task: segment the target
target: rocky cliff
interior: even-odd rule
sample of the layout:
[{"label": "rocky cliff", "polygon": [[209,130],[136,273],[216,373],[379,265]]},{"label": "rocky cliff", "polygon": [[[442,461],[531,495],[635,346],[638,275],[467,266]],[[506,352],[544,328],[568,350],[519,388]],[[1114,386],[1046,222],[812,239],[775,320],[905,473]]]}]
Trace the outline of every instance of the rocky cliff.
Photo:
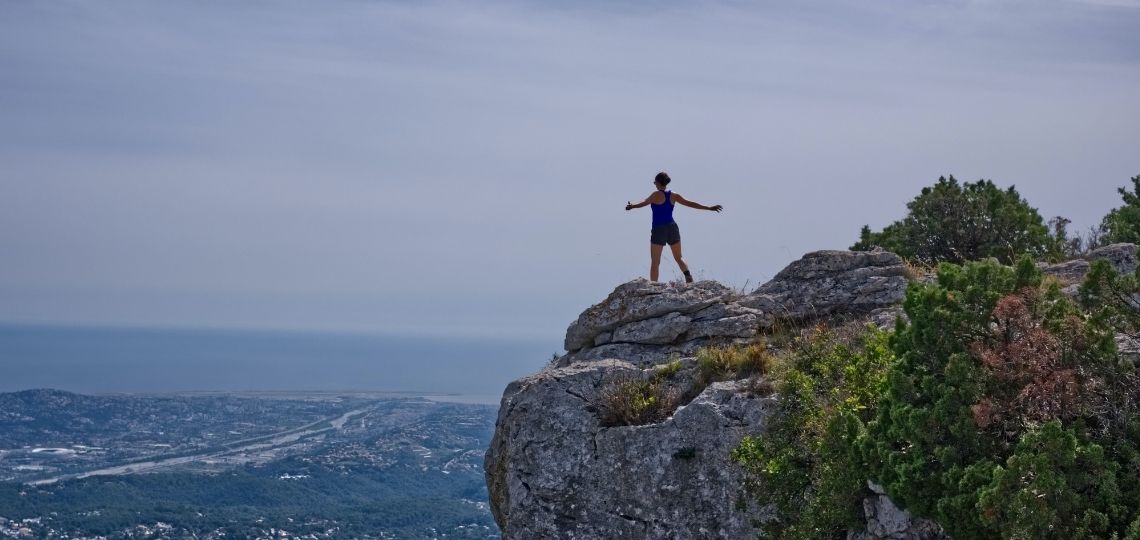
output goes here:
[{"label": "rocky cliff", "polygon": [[[537,373],[510,383],[503,395],[494,437],[484,462],[493,513],[506,539],[565,538],[754,538],[754,522],[771,518],[769,509],[750,501],[741,491],[743,472],[728,455],[745,434],[762,434],[780,396],[754,392],[746,380],[702,384],[693,352],[709,344],[746,343],[792,325],[799,326],[823,319],[893,324],[911,275],[899,256],[885,252],[820,251],[804,255],[754,291],[744,293],[709,280],[687,285],[653,283],[639,279],[618,286],[607,298],[584,311],[568,328],[565,340],[567,353]],[[666,420],[646,425],[606,427],[599,407],[606,389],[616,382],[652,378],[660,365],[679,360],[679,373],[671,379],[681,403]],[[850,534],[851,538],[917,539],[942,537],[937,524],[912,518],[896,506],[872,483],[864,504],[868,526]],[[1093,258],[1108,258],[1120,271],[1136,269],[1136,246],[1116,244],[1092,254]],[[1077,281],[1089,267],[1085,260],[1044,268],[1067,283]]]}]

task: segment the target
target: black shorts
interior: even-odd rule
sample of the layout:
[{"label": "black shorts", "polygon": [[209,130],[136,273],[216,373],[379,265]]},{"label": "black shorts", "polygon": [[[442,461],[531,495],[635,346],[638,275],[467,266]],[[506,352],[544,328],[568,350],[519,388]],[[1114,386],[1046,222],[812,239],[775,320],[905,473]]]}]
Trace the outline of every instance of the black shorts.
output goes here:
[{"label": "black shorts", "polygon": [[676,222],[655,226],[651,230],[651,243],[655,245],[671,245],[679,243],[681,239],[678,226]]}]

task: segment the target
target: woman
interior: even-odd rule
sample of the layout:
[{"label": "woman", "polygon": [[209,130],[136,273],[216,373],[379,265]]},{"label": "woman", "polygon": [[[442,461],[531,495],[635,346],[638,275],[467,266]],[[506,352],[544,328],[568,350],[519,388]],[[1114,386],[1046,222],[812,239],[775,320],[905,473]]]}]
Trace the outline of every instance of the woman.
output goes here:
[{"label": "woman", "polygon": [[665,189],[671,180],[667,173],[661,172],[655,176],[654,183],[657,190],[640,203],[632,204],[627,201],[626,211],[650,205],[652,210],[651,257],[650,280],[654,282],[658,281],[659,266],[662,250],[666,243],[670,246],[673,256],[683,273],[688,284],[694,281],[688,267],[682,256],[679,228],[672,216],[674,205],[679,204],[697,209],[721,212],[723,207],[719,205],[707,206],[685,199],[681,196]]}]

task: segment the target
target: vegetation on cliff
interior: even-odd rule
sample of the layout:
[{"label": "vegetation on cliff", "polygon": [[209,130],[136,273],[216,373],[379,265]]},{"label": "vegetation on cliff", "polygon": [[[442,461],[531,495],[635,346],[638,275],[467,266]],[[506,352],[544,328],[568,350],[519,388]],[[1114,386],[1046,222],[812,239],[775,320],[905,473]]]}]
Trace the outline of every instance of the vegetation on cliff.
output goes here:
[{"label": "vegetation on cliff", "polygon": [[691,400],[710,384],[718,381],[748,379],[750,383],[747,387],[751,392],[768,395],[772,390],[765,377],[775,361],[764,342],[757,342],[748,345],[734,344],[703,347],[696,352],[696,373],[686,382],[675,381],[676,376],[683,368],[682,360],[676,359],[652,369],[652,373],[620,377],[606,385],[601,393],[598,406],[601,425],[608,427],[652,424],[668,419],[679,406]]},{"label": "vegetation on cliff", "polygon": [[943,261],[958,262],[992,257],[1009,264],[1024,252],[1039,258],[1049,253],[1054,242],[1038,211],[1029,205],[1013,187],[1003,190],[988,180],[960,183],[952,176],[939,178],[933,186],[926,187],[907,205],[908,213],[904,218],[889,225],[879,232],[872,232],[868,226],[863,227],[859,240],[851,249],[863,252],[877,246],[909,259],[914,259],[928,264]]},{"label": "vegetation on cliff", "polygon": [[[925,190],[910,206],[912,215],[877,234],[866,229],[858,248],[875,244],[926,260],[955,260],[938,266],[936,281],[910,285],[903,306],[905,315],[889,333],[871,328],[861,338],[843,339],[822,328],[808,332],[779,358],[772,372],[782,408],[762,436],[745,438],[732,456],[749,471],[749,487],[759,500],[774,502],[779,518],[762,525],[763,537],[808,539],[836,537],[859,523],[868,479],[881,484],[896,503],[917,515],[934,519],[954,538],[1108,538],[1140,540],[1140,377],[1134,364],[1120,355],[1114,339],[1140,332],[1138,276],[1118,275],[1106,261],[1094,261],[1075,299],[1063,293],[1057,280],[1043,276],[1033,259],[1050,256],[1049,239],[1037,215],[1012,189],[1002,192],[988,182],[960,186],[951,178]],[[1134,239],[1126,231],[1140,231],[1140,177],[1133,178],[1136,193],[1120,190],[1126,204],[1105,217],[1104,237],[1110,241]],[[997,236],[1021,242],[987,243],[987,231],[923,238],[980,222],[1023,228]],[[971,217],[979,207],[984,219]]]},{"label": "vegetation on cliff", "polygon": [[936,284],[913,287],[904,305],[910,323],[898,326],[892,343],[897,359],[891,367],[875,415],[853,443],[867,467],[868,477],[882,483],[895,501],[917,514],[936,518],[953,537],[1070,538],[1108,537],[1113,531],[1122,532],[1140,516],[1140,491],[1134,480],[1140,465],[1134,440],[1137,433],[1136,388],[1126,383],[1135,377],[1133,366],[1119,362],[1111,329],[1101,323],[1102,317],[1080,311],[1053,283],[1045,283],[1028,257],[1012,269],[990,262],[941,267]]},{"label": "vegetation on cliff", "polygon": [[1024,254],[1054,262],[1080,256],[1093,248],[1114,243],[1140,243],[1140,176],[1131,177],[1132,189],[1117,188],[1124,204],[1110,211],[1099,224],[1082,234],[1068,231],[1069,219],[1058,215],[1045,223],[1036,208],[1032,207],[1012,186],[1003,190],[989,180],[960,183],[952,176],[939,178],[935,184],[924,188],[907,206],[908,215],[877,232],[865,225],[861,230],[859,239],[850,249],[864,252],[878,246],[916,262],[927,265],[942,262],[959,263],[993,257],[1006,264],[1011,264]]},{"label": "vegetation on cliff", "polygon": [[[745,439],[733,456],[751,472],[752,488],[776,503],[781,519],[764,527],[769,536],[784,538],[822,538],[836,534],[859,520],[866,479],[880,482],[894,501],[918,515],[934,518],[955,538],[1140,538],[1140,408],[1140,391],[1134,366],[1121,361],[1113,342],[1113,323],[1125,324],[1111,309],[1081,310],[1025,258],[1013,269],[992,261],[940,266],[936,283],[912,285],[903,304],[908,319],[891,332],[870,331],[855,348],[838,342],[825,331],[812,332],[785,358],[786,368],[775,371],[784,408],[765,436]],[[1102,265],[1085,286],[1086,297],[1107,286],[1119,290],[1135,281],[1108,274]]]},{"label": "vegetation on cliff", "polygon": [[608,426],[639,425],[659,422],[669,417],[679,404],[680,396],[678,390],[666,383],[676,372],[675,364],[671,363],[656,371],[650,378],[644,378],[632,375],[620,378],[607,385],[601,395],[599,408],[601,425]]},{"label": "vegetation on cliff", "polygon": [[1128,191],[1125,187],[1118,188],[1119,193],[1122,197],[1124,205],[1109,212],[1103,220],[1100,226],[1100,230],[1103,235],[1103,242],[1108,243],[1123,242],[1140,243],[1140,175],[1131,178],[1132,186],[1132,191]]},{"label": "vegetation on cliff", "polygon": [[781,538],[820,538],[821,533],[857,527],[862,516],[857,511],[864,496],[866,478],[847,442],[852,439],[850,429],[870,420],[878,389],[884,382],[887,367],[894,358],[889,343],[889,333],[872,329],[862,336],[852,336],[817,325],[790,344],[770,375],[777,381],[775,390],[781,396],[779,413],[763,435],[746,437],[732,455],[750,472],[746,490],[761,500],[773,502],[781,519],[763,525],[769,535]]}]

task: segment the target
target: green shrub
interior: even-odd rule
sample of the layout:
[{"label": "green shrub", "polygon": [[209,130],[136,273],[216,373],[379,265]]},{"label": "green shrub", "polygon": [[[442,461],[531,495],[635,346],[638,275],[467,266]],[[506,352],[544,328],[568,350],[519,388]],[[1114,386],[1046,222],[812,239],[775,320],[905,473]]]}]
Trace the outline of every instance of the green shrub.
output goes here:
[{"label": "green shrub", "polygon": [[903,305],[910,323],[901,323],[890,343],[897,360],[890,368],[875,414],[860,435],[857,447],[869,478],[881,483],[895,502],[919,515],[936,519],[955,538],[1090,538],[1125,532],[1140,510],[1138,487],[1136,389],[1122,382],[1134,380],[1134,371],[1119,362],[1110,331],[1097,317],[1082,312],[1052,284],[1045,284],[1029,258],[1023,258],[1014,269],[990,262],[940,266],[937,284],[911,284]]},{"label": "green shrub", "polygon": [[[732,455],[747,470],[745,489],[763,504],[773,503],[778,519],[761,525],[764,537],[805,539],[842,537],[845,528],[861,527],[860,512],[867,479],[882,484],[894,502],[920,516],[935,519],[954,538],[1061,539],[1104,538],[1140,540],[1140,374],[1115,348],[1115,333],[1140,333],[1140,276],[1119,276],[1104,262],[1096,262],[1079,290],[1080,304],[1063,295],[1055,280],[1046,280],[1027,255],[1011,268],[992,261],[939,265],[935,283],[911,283],[903,305],[906,315],[891,333],[869,329],[860,339],[851,339],[849,330],[814,330],[794,339],[765,370],[780,395],[778,412],[770,418],[765,433],[744,438]],[[709,366],[727,364],[710,355]]]},{"label": "green shrub", "polygon": [[607,385],[600,394],[599,412],[602,424],[606,426],[637,425],[660,422],[668,418],[680,405],[698,394],[709,384],[716,381],[750,378],[751,383],[745,390],[760,394],[770,393],[767,383],[759,377],[770,369],[771,358],[763,342],[745,345],[713,346],[703,348],[697,351],[698,374],[694,383],[684,388],[679,384],[669,384],[684,367],[683,362],[676,357],[666,364],[656,366],[648,378],[630,375],[619,379]]},{"label": "green shrub", "polygon": [[1124,202],[1121,207],[1111,210],[1103,219],[1101,224],[1102,242],[1106,244],[1119,242],[1140,243],[1140,175],[1130,178],[1133,185],[1131,193],[1125,187],[1117,188]]},{"label": "green shrub", "polygon": [[1004,466],[996,466],[992,472],[992,481],[979,492],[978,507],[983,523],[1005,538],[1061,539],[1106,538],[1111,532],[1111,523],[1127,516],[1121,515],[1114,521],[1109,514],[1121,497],[1117,483],[1118,464],[1107,458],[1101,446],[1084,440],[1072,429],[1063,428],[1059,421],[1050,421],[1040,429],[1026,432]]},{"label": "green shrub", "polygon": [[1133,335],[1140,335],[1140,304],[1136,299],[1140,291],[1140,268],[1137,275],[1119,275],[1106,260],[1097,260],[1092,263],[1090,270],[1078,291],[1078,296],[1083,307],[1093,313],[1099,322],[1118,332]]},{"label": "green shrub", "polygon": [[1129,527],[1125,535],[1122,540],[1140,540],[1140,515],[1132,523]]},{"label": "green shrub", "polygon": [[1072,221],[1061,216],[1056,216],[1048,222],[1050,241],[1049,251],[1045,257],[1051,262],[1058,262],[1082,257],[1091,250],[1101,245],[1102,233],[1095,227],[1091,228],[1086,235],[1076,233],[1071,235],[1068,228]]},{"label": "green shrub", "polygon": [[674,359],[665,364],[657,366],[655,376],[661,378],[669,379],[676,375],[682,368],[683,364],[680,359]]},{"label": "green shrub", "polygon": [[867,250],[879,246],[906,258],[928,263],[942,262],[960,262],[995,257],[1008,264],[1024,253],[1039,258],[1058,251],[1057,241],[1051,237],[1039,213],[1027,203],[1013,187],[1002,190],[989,180],[959,184],[954,176],[939,178],[935,185],[923,188],[920,194],[908,204],[908,216],[875,233],[867,225],[862,228],[859,241],[850,249]]},{"label": "green shrub", "polygon": [[775,504],[779,520],[764,525],[764,534],[777,538],[800,539],[832,538],[858,523],[862,515],[862,502],[867,478],[852,451],[854,441],[872,411],[892,356],[888,343],[889,333],[870,328],[854,347],[831,331],[818,326],[795,343],[781,358],[771,375],[780,398],[780,407],[762,435],[746,437],[731,454],[748,472],[747,488],[759,500]]}]

